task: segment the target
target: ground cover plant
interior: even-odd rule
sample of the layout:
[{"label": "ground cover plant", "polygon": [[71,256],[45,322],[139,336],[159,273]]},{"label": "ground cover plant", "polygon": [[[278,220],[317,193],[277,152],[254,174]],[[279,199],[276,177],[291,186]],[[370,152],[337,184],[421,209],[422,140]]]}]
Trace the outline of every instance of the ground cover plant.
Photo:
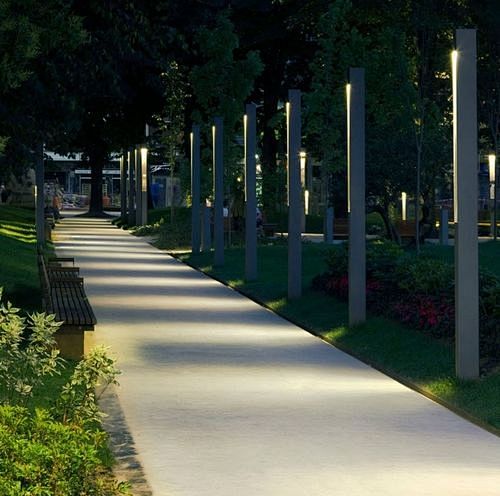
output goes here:
[{"label": "ground cover plant", "polygon": [[29,310],[40,309],[41,299],[36,253],[36,238],[34,210],[8,206],[9,205],[0,205],[0,283],[4,288],[6,297],[16,305]]},{"label": "ground cover plant", "polygon": [[[375,241],[367,244],[367,307],[375,314],[393,318],[413,328],[421,330],[436,338],[454,340],[454,268],[451,262],[424,254],[417,258],[411,253],[405,253],[398,245],[389,242]],[[500,278],[482,268],[479,275],[480,287],[480,349],[482,372],[500,365]],[[347,302],[348,294],[348,273],[347,269],[348,251],[347,244],[327,250],[325,257],[328,268],[325,272],[315,278],[313,282],[314,287]]]},{"label": "ground cover plant", "polygon": [[216,268],[212,265],[214,253],[203,253],[194,256],[189,253],[178,255],[180,259],[221,280],[313,333],[362,360],[442,402],[463,414],[487,425],[498,433],[500,428],[500,374],[498,370],[491,370],[477,381],[464,381],[456,378],[454,371],[454,350],[449,340],[437,339],[430,335],[388,318],[370,315],[364,325],[349,328],[347,324],[347,306],[345,302],[312,288],[313,279],[328,269],[324,257],[325,245],[313,244],[303,244],[303,294],[301,298],[292,302],[287,300],[287,250],[285,245],[270,246],[260,246],[258,250],[259,279],[254,282],[244,282],[244,250],[240,248],[226,249],[224,266]]},{"label": "ground cover plant", "polygon": [[[112,496],[126,493],[126,484],[117,484],[110,475],[111,459],[107,445],[107,435],[100,427],[101,415],[97,406],[96,387],[116,382],[117,369],[104,348],[96,348],[76,364],[69,364],[60,357],[55,345],[54,335],[60,324],[54,321],[54,316],[36,312],[23,317],[20,311],[9,303],[2,303],[0,289],[0,494],[7,496],[29,496],[33,495],[56,496]],[[52,380],[60,375],[60,380]]]},{"label": "ground cover plant", "polygon": [[[151,236],[155,238],[154,244],[159,248],[168,250],[180,247],[188,247],[191,242],[191,212],[190,208],[182,207],[175,207],[172,219],[170,208],[150,210],[148,213],[148,224],[141,226],[130,226],[133,233],[138,236]],[[121,218],[113,222],[120,227],[128,228],[129,227]]]}]

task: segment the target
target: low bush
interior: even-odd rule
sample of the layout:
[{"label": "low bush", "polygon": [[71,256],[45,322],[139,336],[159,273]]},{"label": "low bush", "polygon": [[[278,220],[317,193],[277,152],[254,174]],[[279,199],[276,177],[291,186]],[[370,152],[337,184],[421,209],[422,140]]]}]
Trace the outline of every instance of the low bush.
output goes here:
[{"label": "low bush", "polygon": [[75,495],[110,496],[124,493],[126,486],[115,483],[106,473],[102,460],[102,452],[106,450],[107,436],[103,431],[87,429],[79,425],[63,423],[54,420],[47,410],[36,409],[34,413],[25,407],[7,406],[0,406],[0,493],[4,496],[68,496]]},{"label": "low bush", "polygon": [[150,221],[150,224],[134,228],[133,233],[138,236],[156,236],[156,246],[162,249],[173,249],[190,246],[191,240],[191,209],[184,207],[177,207],[174,212],[173,223],[170,218],[170,209],[162,209],[150,211],[148,216]]},{"label": "low bush", "polygon": [[97,407],[96,387],[116,383],[117,369],[104,348],[95,348],[78,363],[68,381],[54,397],[50,408],[38,408],[33,399],[37,390],[43,389],[49,376],[61,373],[65,363],[55,346],[54,334],[60,326],[51,315],[36,313],[23,317],[18,309],[7,303],[1,303],[2,291],[0,287],[0,494],[7,496],[37,495],[44,496],[62,496],[77,495],[109,496],[125,493],[127,486],[123,484],[116,484],[111,477],[107,463],[110,458],[107,446],[107,436],[100,428],[101,413]]},{"label": "low bush", "polygon": [[[393,243],[384,241],[377,241],[367,244],[367,306],[373,313],[394,318],[410,326],[427,332],[437,338],[452,339],[454,335],[454,266],[444,261],[424,256],[418,257],[407,254],[398,246]],[[481,269],[479,278],[480,288],[480,348],[483,370],[497,365],[500,361],[500,279]],[[348,297],[348,249],[346,245],[328,250],[324,256],[329,270],[313,279],[313,287],[345,301]]]}]

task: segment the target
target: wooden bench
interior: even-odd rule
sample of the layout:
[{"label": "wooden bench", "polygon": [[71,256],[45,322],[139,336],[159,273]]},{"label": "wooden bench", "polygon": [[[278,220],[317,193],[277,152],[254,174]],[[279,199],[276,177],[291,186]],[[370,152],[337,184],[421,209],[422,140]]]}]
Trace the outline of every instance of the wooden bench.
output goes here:
[{"label": "wooden bench", "polygon": [[395,224],[396,229],[401,239],[415,239],[416,237],[415,220],[408,220],[404,221],[399,219]]},{"label": "wooden bench", "polygon": [[263,223],[262,225],[262,229],[263,233],[266,238],[270,238],[275,237],[276,231],[278,227],[278,223]]},{"label": "wooden bench", "polygon": [[55,314],[56,321],[63,322],[55,337],[62,356],[75,359],[81,358],[85,352],[85,333],[95,329],[96,319],[84,290],[83,279],[79,274],[79,269],[75,267],[62,267],[58,265],[46,264],[44,257],[40,253],[38,257],[44,309],[48,313]]},{"label": "wooden bench", "polygon": [[334,218],[333,227],[333,237],[336,238],[348,238],[349,234],[349,223],[347,218]]}]

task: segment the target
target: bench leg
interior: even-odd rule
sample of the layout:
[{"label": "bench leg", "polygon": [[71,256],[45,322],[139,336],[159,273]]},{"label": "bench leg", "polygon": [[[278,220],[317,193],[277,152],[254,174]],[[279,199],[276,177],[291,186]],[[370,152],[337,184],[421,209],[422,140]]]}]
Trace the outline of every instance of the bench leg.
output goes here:
[{"label": "bench leg", "polygon": [[77,360],[81,359],[91,346],[91,332],[86,332],[82,330],[74,329],[69,330],[63,329],[56,333],[55,338],[58,347],[60,351],[60,355],[65,358]]}]

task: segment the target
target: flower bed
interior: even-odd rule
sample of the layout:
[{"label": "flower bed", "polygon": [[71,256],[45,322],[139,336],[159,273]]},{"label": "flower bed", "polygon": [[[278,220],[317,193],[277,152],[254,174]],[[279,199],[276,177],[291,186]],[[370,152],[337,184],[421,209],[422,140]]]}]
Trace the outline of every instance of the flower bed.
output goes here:
[{"label": "flower bed", "polygon": [[[378,241],[367,244],[367,306],[372,313],[393,318],[409,326],[426,332],[437,338],[453,340],[454,335],[454,268],[451,264],[425,256],[417,257],[405,253],[399,246],[389,242]],[[482,270],[479,277],[480,283],[480,350],[482,367],[488,369],[500,363],[500,279]],[[348,256],[347,245],[330,249],[326,254],[327,271],[313,279],[313,287],[344,301],[348,299]]]}]

